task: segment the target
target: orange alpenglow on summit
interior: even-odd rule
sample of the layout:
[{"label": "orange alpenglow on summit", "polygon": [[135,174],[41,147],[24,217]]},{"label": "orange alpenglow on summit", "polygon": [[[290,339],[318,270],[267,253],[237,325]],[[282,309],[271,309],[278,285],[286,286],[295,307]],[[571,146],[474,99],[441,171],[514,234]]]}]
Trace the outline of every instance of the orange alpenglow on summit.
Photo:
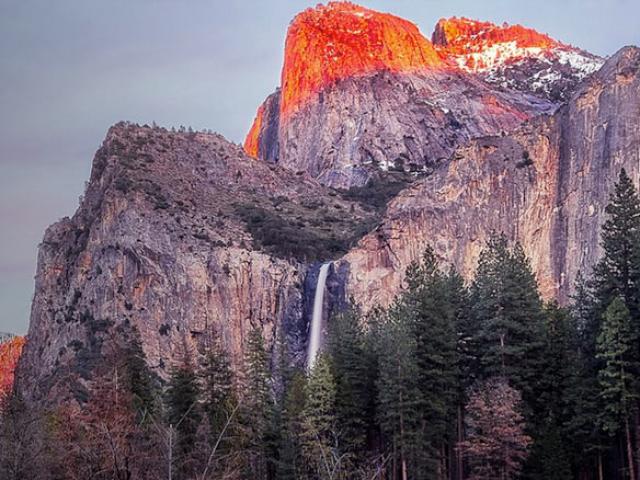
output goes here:
[{"label": "orange alpenglow on summit", "polygon": [[14,337],[0,344],[0,398],[11,392],[13,386],[15,369],[23,348],[26,341],[25,337]]},{"label": "orange alpenglow on summit", "polygon": [[244,146],[244,150],[250,157],[257,158],[259,154],[259,149],[260,131],[262,126],[264,114],[264,103],[258,109],[256,116],[252,125],[245,139]]},{"label": "orange alpenglow on summit", "polygon": [[[470,19],[453,17],[448,19],[442,19],[437,23],[431,40],[435,46],[444,56],[452,58],[459,56],[465,56],[466,63],[459,65],[464,68],[471,70],[479,70],[490,67],[501,55],[505,61],[504,56],[519,57],[527,50],[535,49],[538,54],[542,54],[546,51],[556,48],[569,48],[569,47],[535,30],[518,25],[496,25],[490,22],[483,22]],[[490,51],[498,46],[509,46],[503,51]]]},{"label": "orange alpenglow on summit", "polygon": [[[448,68],[429,40],[422,35],[415,24],[390,14],[377,12],[348,2],[331,2],[304,11],[296,16],[291,23],[287,33],[284,61],[281,78],[280,120],[284,121],[313,95],[342,79],[380,71],[413,72],[436,68]],[[260,109],[244,143],[245,152],[256,158],[259,150],[258,140],[264,112]]]},{"label": "orange alpenglow on summit", "polygon": [[288,30],[285,47],[285,55],[281,80],[282,88],[280,109],[282,118],[293,112],[313,94],[342,79],[383,70],[396,71],[416,71],[445,65],[429,40],[424,37],[413,23],[392,15],[367,9],[348,2],[331,2],[327,5],[321,5],[306,10],[295,17]]},{"label": "orange alpenglow on summit", "polygon": [[392,15],[374,11],[346,2],[332,2],[327,5],[306,10],[295,17],[288,31],[285,47],[285,56],[281,81],[282,85],[281,112],[283,117],[294,111],[311,95],[341,79],[382,70],[399,71],[414,71],[444,65],[432,44],[422,35],[413,23]]}]

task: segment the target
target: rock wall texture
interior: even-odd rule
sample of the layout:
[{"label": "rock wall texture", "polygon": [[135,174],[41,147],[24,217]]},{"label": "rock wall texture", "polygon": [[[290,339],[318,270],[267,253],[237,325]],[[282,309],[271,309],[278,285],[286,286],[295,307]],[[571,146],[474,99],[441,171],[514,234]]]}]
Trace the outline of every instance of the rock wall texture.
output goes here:
[{"label": "rock wall texture", "polygon": [[[475,137],[510,131],[532,116],[555,109],[551,103],[533,97],[495,91],[464,73],[454,71],[446,73],[438,71],[410,74],[381,71],[369,75],[345,79],[322,91],[316,102],[308,102],[283,122],[270,107],[278,107],[272,96],[263,106],[260,128],[252,130],[250,145],[258,145],[258,157],[292,170],[306,172],[326,185],[341,188],[363,185],[376,171],[394,169],[418,172],[428,171],[440,161],[447,159],[456,147]],[[257,131],[259,140],[253,140]]]},{"label": "rock wall texture", "polygon": [[120,326],[134,326],[139,331],[150,366],[163,379],[172,365],[189,355],[196,356],[206,336],[214,330],[220,333],[235,365],[240,362],[245,336],[252,327],[259,327],[270,346],[286,322],[290,331],[305,332],[303,286],[307,266],[294,258],[283,258],[258,248],[247,229],[247,225],[235,210],[239,204],[292,210],[291,215],[299,215],[296,206],[314,202],[309,209],[351,211],[344,221],[355,224],[360,207],[333,197],[315,181],[247,157],[240,148],[213,134],[184,133],[127,125],[112,127],[94,161],[90,182],[76,214],[49,227],[40,248],[28,341],[19,369],[23,392],[32,402],[48,398],[69,399],[90,388],[96,364],[100,362],[103,347]]},{"label": "rock wall texture", "polygon": [[605,218],[604,209],[620,169],[624,167],[638,185],[640,178],[640,49],[628,46],[609,59],[602,69],[579,88],[570,101],[552,116],[536,118],[510,135],[478,139],[457,150],[450,161],[400,194],[391,204],[381,226],[362,240],[343,260],[349,273],[347,293],[367,308],[375,304],[388,304],[399,290],[407,264],[418,258],[428,244],[432,245],[442,260],[454,264],[468,279],[474,271],[479,253],[491,232],[503,232],[509,237],[522,243],[531,261],[544,296],[567,302],[578,271],[588,274],[600,255],[599,230]]},{"label": "rock wall texture", "polygon": [[0,403],[3,397],[11,392],[14,384],[14,373],[23,348],[26,340],[24,337],[16,336],[7,336],[3,339],[0,335]]},{"label": "rock wall texture", "polygon": [[601,59],[522,26],[502,26],[462,19],[440,20],[433,35],[434,43],[424,38],[413,24],[397,17],[362,8],[346,2],[333,2],[304,11],[294,19],[287,34],[280,90],[268,98],[260,108],[245,142],[245,149],[249,155],[312,175],[326,185],[341,188],[363,185],[380,170],[428,171],[440,160],[448,158],[455,148],[476,137],[512,131],[523,121],[542,113],[550,113],[575,90],[577,83],[602,65]]}]

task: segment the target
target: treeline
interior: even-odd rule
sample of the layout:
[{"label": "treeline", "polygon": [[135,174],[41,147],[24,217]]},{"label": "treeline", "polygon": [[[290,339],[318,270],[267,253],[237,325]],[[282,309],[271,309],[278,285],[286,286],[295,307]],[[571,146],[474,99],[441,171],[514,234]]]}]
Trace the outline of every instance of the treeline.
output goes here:
[{"label": "treeline", "polygon": [[628,176],[622,171],[609,205],[601,236],[604,254],[590,278],[579,280],[572,304],[566,308],[542,300],[528,260],[519,244],[510,245],[502,235],[493,236],[481,253],[476,275],[466,284],[457,272],[439,266],[432,249],[408,268],[404,290],[388,309],[374,308],[364,316],[353,306],[330,320],[328,342],[309,373],[295,365],[282,339],[268,352],[259,329],[251,331],[246,341],[243,368],[234,372],[220,338],[212,334],[201,357],[183,359],[164,386],[149,372],[136,331],[121,332],[104,357],[99,387],[93,389],[83,405],[34,413],[15,394],[5,403],[0,432],[0,479],[246,479],[267,480],[392,479],[476,480],[491,479],[571,480],[639,479],[640,458],[640,200]]}]

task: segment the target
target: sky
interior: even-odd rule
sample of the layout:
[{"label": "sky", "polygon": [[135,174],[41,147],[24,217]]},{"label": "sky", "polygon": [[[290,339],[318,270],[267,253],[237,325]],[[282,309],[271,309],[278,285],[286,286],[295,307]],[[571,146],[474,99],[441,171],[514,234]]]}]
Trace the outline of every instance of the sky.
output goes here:
[{"label": "sky", "polygon": [[[64,216],[72,216],[89,175],[92,159],[109,126],[121,120],[170,126],[189,126],[217,131],[240,144],[253,119],[258,104],[278,86],[287,26],[294,15],[318,1],[281,0],[0,0],[0,330],[21,334],[27,332],[37,256],[37,248],[46,227]],[[402,16],[416,23],[428,38],[438,18],[456,15],[497,22],[520,23],[600,55],[610,55],[626,44],[640,45],[640,1],[628,0],[362,0],[361,5]]]}]

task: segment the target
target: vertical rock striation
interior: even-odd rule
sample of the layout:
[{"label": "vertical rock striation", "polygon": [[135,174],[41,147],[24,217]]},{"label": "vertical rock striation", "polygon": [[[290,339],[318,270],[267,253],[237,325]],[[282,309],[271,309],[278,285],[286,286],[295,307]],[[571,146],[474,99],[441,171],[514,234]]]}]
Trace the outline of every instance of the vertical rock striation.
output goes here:
[{"label": "vertical rock striation", "polygon": [[362,240],[358,246],[343,258],[349,270],[348,292],[367,309],[377,303],[388,304],[399,290],[407,265],[417,258],[428,244],[432,245],[442,260],[452,263],[468,278],[472,275],[481,249],[492,232],[503,232],[510,238],[521,242],[530,258],[544,296],[567,302],[579,270],[588,275],[600,255],[599,234],[605,215],[604,209],[621,167],[625,168],[638,186],[640,179],[640,49],[628,46],[609,59],[601,70],[580,87],[568,103],[552,116],[537,118],[510,135],[478,139],[456,151],[449,163],[443,165],[430,176],[416,183],[393,200],[381,226]]}]

